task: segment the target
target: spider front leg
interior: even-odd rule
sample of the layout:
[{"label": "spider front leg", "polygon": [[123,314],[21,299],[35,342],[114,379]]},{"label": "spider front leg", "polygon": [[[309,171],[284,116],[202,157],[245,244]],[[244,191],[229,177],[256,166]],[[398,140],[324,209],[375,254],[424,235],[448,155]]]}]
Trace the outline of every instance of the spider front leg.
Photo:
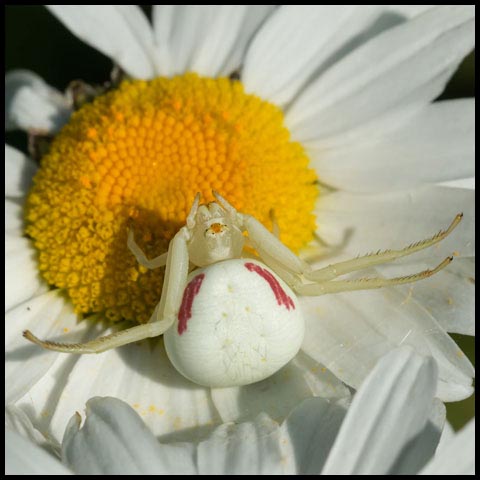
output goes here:
[{"label": "spider front leg", "polygon": [[304,273],[306,279],[313,281],[327,281],[348,273],[392,261],[402,257],[410,255],[419,251],[430,247],[446,238],[456,227],[463,218],[463,214],[461,213],[456,216],[447,229],[441,231],[431,237],[412,244],[400,250],[387,250],[374,254],[370,254],[334,264],[328,266],[317,270]]},{"label": "spider front leg", "polygon": [[[139,264],[149,269],[155,269],[166,265],[167,261],[168,251],[152,259],[148,259],[137,243],[135,242],[133,230],[128,230],[127,245]],[[189,213],[186,220],[186,224],[189,229],[193,228],[195,224],[195,216],[198,209],[200,198],[200,193],[197,193]]]},{"label": "spider front leg", "polygon": [[332,280],[339,276],[366,268],[392,261],[430,247],[446,238],[456,227],[464,216],[460,213],[456,216],[447,229],[441,231],[431,237],[412,244],[400,250],[388,250],[375,254],[371,254],[330,265],[321,269],[304,273],[305,278],[316,283],[304,284],[298,284],[296,290],[299,294],[312,296],[339,292],[372,289],[411,283],[430,277],[444,268],[452,261],[454,257],[448,257],[433,269],[426,270],[410,275],[392,278],[369,277],[352,280]]},{"label": "spider front leg", "polygon": [[[436,273],[445,267],[452,261],[452,257],[447,258],[434,268],[411,275],[386,279],[378,277],[339,281],[333,280],[339,276],[359,270],[391,261],[414,253],[438,243],[451,233],[460,222],[463,215],[458,214],[447,229],[440,232],[432,237],[413,244],[401,250],[388,250],[377,254],[365,256],[331,265],[317,270],[312,270],[311,266],[299,258],[264,227],[260,222],[250,215],[241,214],[237,212],[237,218],[241,226],[247,230],[252,243],[264,262],[269,266],[298,293],[304,295],[322,295],[328,293],[347,291],[371,289],[410,283],[426,278]],[[303,279],[313,283],[305,283]]]},{"label": "spider front leg", "polygon": [[372,277],[362,278],[354,280],[325,281],[321,281],[317,283],[305,284],[299,284],[295,285],[295,291],[300,294],[306,296],[318,296],[330,293],[337,293],[350,291],[374,289],[411,283],[427,278],[437,273],[451,263],[454,257],[448,257],[434,268],[410,275],[399,277],[390,278]]},{"label": "spider front leg", "polygon": [[133,229],[128,231],[127,245],[139,264],[149,269],[155,269],[166,265],[167,260],[168,252],[165,253],[158,256],[153,259],[148,259],[145,254],[138,245],[135,241],[134,236]]},{"label": "spider front leg", "polygon": [[22,333],[24,337],[44,348],[62,352],[82,354],[87,353],[99,353],[147,338],[159,336],[169,329],[176,319],[181,303],[188,273],[189,258],[187,246],[187,242],[189,235],[187,227],[183,227],[175,236],[170,243],[167,256],[165,277],[160,301],[148,323],[110,334],[88,342],[76,344],[65,344],[40,340],[28,330]]},{"label": "spider front leg", "polygon": [[268,259],[271,259],[285,270],[293,273],[300,274],[310,269],[309,265],[298,257],[273,234],[256,219],[250,215],[240,213],[231,205],[217,192],[213,190],[213,194],[217,200],[229,214],[232,220],[238,227],[247,231],[252,244],[259,254],[262,259],[268,264]]}]

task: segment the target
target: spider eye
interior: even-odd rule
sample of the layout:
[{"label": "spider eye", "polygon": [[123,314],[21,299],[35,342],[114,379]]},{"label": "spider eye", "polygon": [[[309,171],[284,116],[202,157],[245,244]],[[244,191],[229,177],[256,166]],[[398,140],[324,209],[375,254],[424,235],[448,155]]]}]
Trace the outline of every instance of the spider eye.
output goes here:
[{"label": "spider eye", "polygon": [[224,224],[218,223],[213,223],[205,230],[205,235],[210,236],[216,235],[217,234],[222,233],[227,230],[228,230],[228,226]]}]

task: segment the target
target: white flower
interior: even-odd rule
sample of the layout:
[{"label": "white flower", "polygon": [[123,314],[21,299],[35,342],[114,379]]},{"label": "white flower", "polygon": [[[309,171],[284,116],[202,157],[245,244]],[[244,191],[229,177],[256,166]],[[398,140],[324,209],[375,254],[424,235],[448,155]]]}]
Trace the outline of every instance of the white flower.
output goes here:
[{"label": "white flower", "polygon": [[6,459],[5,472],[6,475],[72,475],[72,473],[58,461],[35,444],[25,439],[17,433],[7,429],[5,432],[5,455]]},{"label": "white flower", "polygon": [[[316,208],[318,234],[328,245],[340,245],[339,253],[329,250],[335,260],[386,248],[398,248],[430,236],[447,225],[460,210],[465,218],[453,234],[438,246],[397,265],[377,269],[383,274],[419,271],[456,252],[456,259],[446,270],[415,286],[302,299],[307,322],[307,334],[301,352],[290,364],[266,381],[245,387],[212,390],[196,386],[181,377],[168,362],[162,345],[132,345],[96,356],[75,357],[41,350],[25,342],[20,333],[28,328],[41,338],[81,341],[99,336],[101,325],[86,321],[78,323],[71,304],[60,289],[50,290],[38,274],[37,254],[23,234],[22,206],[36,168],[26,156],[6,145],[6,401],[25,410],[41,433],[58,442],[72,410],[78,410],[91,396],[115,396],[128,402],[143,416],[157,436],[175,432],[176,438],[192,439],[208,425],[252,419],[262,411],[278,422],[301,400],[313,396],[336,399],[350,396],[340,380],[357,389],[381,356],[400,344],[407,344],[437,360],[439,371],[436,395],[446,402],[470,396],[473,367],[446,332],[474,334],[473,305],[473,190],[437,184],[474,177],[473,99],[432,103],[462,59],[474,46],[474,6],[411,7],[369,6],[220,6],[154,6],[152,27],[136,6],[52,6],[48,7],[74,34],[110,57],[135,79],[195,72],[212,77],[227,75],[240,68],[244,89],[282,108],[293,139],[303,144],[319,179],[333,188],[321,193]],[[6,77],[6,124],[30,130],[56,132],[68,118],[72,104],[31,72],[11,72]],[[90,179],[79,178],[87,188]]]},{"label": "white flower", "polygon": [[[317,398],[306,400],[292,411],[281,426],[263,413],[253,422],[221,425],[199,443],[159,443],[134,410],[122,401],[111,398],[93,398],[87,403],[86,418],[82,426],[80,413],[73,416],[66,430],[62,446],[62,460],[74,473],[91,475],[146,474],[221,475],[298,474],[351,475],[474,474],[474,419],[456,435],[447,429],[441,434],[445,420],[445,408],[434,396],[437,367],[432,359],[419,356],[409,348],[403,347],[392,352],[380,360],[357,393],[347,413],[343,406]],[[26,467],[16,463],[7,455],[7,468],[12,473],[26,473]],[[50,473],[50,464],[37,456],[36,472]],[[32,458],[30,452],[14,450],[17,459]]]}]

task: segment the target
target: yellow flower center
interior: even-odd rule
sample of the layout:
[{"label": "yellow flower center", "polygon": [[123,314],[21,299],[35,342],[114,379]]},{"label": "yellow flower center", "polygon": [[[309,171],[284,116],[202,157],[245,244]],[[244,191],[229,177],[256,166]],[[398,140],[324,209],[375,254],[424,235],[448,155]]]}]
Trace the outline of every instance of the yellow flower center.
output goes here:
[{"label": "yellow flower center", "polygon": [[71,119],[54,140],[37,173],[26,206],[27,232],[32,238],[39,253],[39,267],[47,283],[67,290],[78,313],[103,313],[110,321],[125,319],[146,322],[160,298],[164,269],[148,270],[138,264],[127,246],[127,231],[132,227],[137,242],[150,259],[167,251],[169,241],[184,222],[196,193],[200,192],[204,201],[212,201],[211,189],[217,190],[240,211],[252,214],[271,229],[270,210],[274,211],[283,242],[296,251],[311,240],[315,227],[313,208],[318,193],[315,175],[300,144],[292,141],[284,124],[281,110],[253,95],[246,94],[241,83],[226,78],[212,79],[187,74],[173,78],[159,78],[149,81],[126,81],[116,90],[99,97],[73,114]]}]

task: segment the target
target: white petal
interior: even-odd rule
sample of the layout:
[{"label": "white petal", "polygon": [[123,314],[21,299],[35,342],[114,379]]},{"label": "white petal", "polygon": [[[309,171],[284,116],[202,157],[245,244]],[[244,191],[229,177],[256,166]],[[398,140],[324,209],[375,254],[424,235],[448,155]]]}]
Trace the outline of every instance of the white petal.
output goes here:
[{"label": "white petal", "polygon": [[[69,301],[65,299],[60,290],[55,290],[28,300],[7,312],[5,316],[5,354],[6,402],[13,402],[25,395],[35,383],[41,380],[60,354],[49,350],[42,349],[23,338],[22,333],[26,328],[41,338],[54,339],[61,337],[73,342],[80,341],[83,333],[83,328],[76,328],[77,318]],[[66,331],[70,334],[65,336]]]},{"label": "white petal", "polygon": [[23,197],[28,190],[31,184],[33,176],[37,169],[37,167],[32,160],[28,158],[25,154],[14,148],[8,145],[5,145],[5,196],[14,198]]},{"label": "white petal", "polygon": [[443,454],[448,454],[448,445],[455,435],[455,431],[451,425],[447,420],[444,425],[444,426],[436,452],[436,455]]},{"label": "white petal", "polygon": [[331,64],[337,60],[331,58],[340,51],[380,16],[380,7],[370,6],[328,5],[329,6],[285,5],[275,12],[255,38],[246,56],[242,79],[247,90],[279,105],[287,104],[314,73],[316,75],[326,68],[326,63]]},{"label": "white petal", "polygon": [[261,413],[254,422],[237,425],[233,424],[225,424],[219,427],[215,431],[208,439],[198,445],[197,453],[198,474],[203,475],[263,475],[290,474],[294,473],[293,464],[286,464],[279,446],[281,434],[277,423],[272,421],[267,415]]},{"label": "white petal", "polygon": [[62,93],[46,84],[41,77],[32,72],[25,70],[16,70],[8,73],[5,77],[5,119],[6,129],[14,129],[18,128],[29,131],[36,131],[50,133],[56,133],[68,120],[71,113],[71,104]]},{"label": "white petal", "polygon": [[299,6],[283,5],[268,20],[256,36],[248,50],[242,75],[242,80],[248,90],[274,102],[283,105],[287,103],[307,85],[335,63],[339,62],[352,51],[370,39],[389,29],[426,10],[433,6],[412,6],[366,5],[359,6],[331,5]]},{"label": "white petal", "polygon": [[168,75],[179,74],[188,71],[194,71],[202,75],[215,76],[228,75],[240,66],[247,43],[263,21],[274,7],[266,5],[155,5],[153,9],[153,22],[157,46],[158,64],[161,75]]},{"label": "white petal", "polygon": [[416,475],[419,470],[425,466],[434,454],[440,439],[442,430],[445,423],[446,413],[445,405],[437,399],[434,399],[429,418],[423,430],[409,442],[405,445],[395,462],[389,473],[391,475]]},{"label": "white petal", "polygon": [[[420,305],[432,315],[445,331],[467,335],[475,335],[475,284],[475,258],[470,257],[455,258],[451,264],[425,282],[418,282],[413,285],[396,287],[397,291],[403,293],[404,297],[409,299],[408,301]],[[405,275],[409,272],[425,270],[435,264],[435,259],[431,258],[429,262],[410,262],[404,265],[384,267],[379,270],[388,277]]]},{"label": "white petal", "polygon": [[152,78],[155,74],[153,49],[154,45],[153,34],[150,24],[138,6],[131,5],[47,5],[48,9],[74,34],[83,41],[108,56],[129,74],[137,78]]},{"label": "white petal", "polygon": [[40,277],[37,266],[37,254],[29,240],[19,236],[17,231],[17,234],[6,233],[5,238],[5,311],[6,311],[37,294],[45,291],[46,285]]},{"label": "white petal", "polygon": [[19,200],[5,198],[5,231],[12,235],[21,236],[23,227],[23,208]]},{"label": "white petal", "polygon": [[390,11],[400,14],[409,18],[416,16],[435,6],[433,5],[388,5]]},{"label": "white petal", "polygon": [[[474,375],[471,365],[460,350],[438,325],[433,316],[435,311],[430,312],[421,303],[425,293],[417,298],[415,291],[418,284],[402,288],[363,292],[352,292],[315,300],[306,300],[310,305],[309,320],[314,333],[306,337],[304,349],[317,360],[323,363],[345,382],[352,385],[361,380],[372,367],[372,361],[396,345],[406,343],[414,345],[419,351],[432,354],[440,364],[439,397],[446,401],[458,400],[470,395],[472,391],[470,377]],[[400,194],[369,196],[335,194],[324,197],[324,203],[330,205],[331,211],[323,210],[318,216],[327,241],[335,241],[334,236],[327,236],[328,228],[342,223],[341,231],[354,228],[351,240],[346,247],[351,256],[388,248],[399,248],[432,235],[441,223],[445,227],[456,212],[466,207],[464,221],[451,236],[440,244],[422,254],[416,253],[413,273],[422,269],[417,263],[428,257],[430,267],[453,252],[469,256],[473,247],[473,191],[445,188],[431,188]],[[423,280],[425,288],[434,279]],[[352,349],[352,355],[347,355],[343,346],[348,350]],[[452,287],[447,293],[456,293]],[[465,308],[471,308],[471,300]],[[411,233],[420,230],[419,235]],[[426,234],[425,227],[431,231]],[[452,301],[458,301],[449,295]]]},{"label": "white petal", "polygon": [[464,179],[449,181],[447,182],[443,182],[439,185],[443,186],[446,186],[456,188],[462,188],[475,190],[475,180],[474,176],[469,178],[464,178]]},{"label": "white petal", "polygon": [[224,422],[237,421],[245,421],[253,418],[262,412],[268,413],[269,417],[278,422],[282,421],[292,409],[296,405],[303,400],[315,396],[320,396],[331,399],[345,398],[350,395],[348,389],[322,365],[316,362],[303,352],[299,352],[293,360],[277,373],[265,380],[247,386],[212,389],[212,399]]},{"label": "white petal", "polygon": [[372,195],[358,195],[341,192],[320,196],[317,204],[318,234],[323,240],[332,245],[340,243],[347,233],[349,234],[345,252],[354,256],[382,250],[402,248],[420,240],[431,237],[441,229],[446,228],[458,212],[464,212],[463,220],[450,236],[434,247],[417,254],[416,259],[431,257],[442,259],[453,254],[463,257],[474,256],[474,192],[470,190],[442,187],[425,187],[420,189],[403,192]]},{"label": "white petal", "polygon": [[[443,401],[448,402],[454,402],[459,401],[465,399],[469,397],[473,394],[475,390],[472,384],[472,380],[466,377],[464,381],[458,381],[458,383],[448,381],[440,380],[438,381],[437,390],[435,395]],[[464,356],[463,352],[459,351],[459,355]],[[471,367],[473,371],[473,366],[471,366]]]},{"label": "white petal", "polygon": [[[69,365],[56,362],[49,371],[47,376],[37,383],[29,393],[19,401],[20,406],[34,409],[39,417],[42,410],[47,411],[41,419],[53,438],[61,439],[67,422],[74,411],[81,411],[89,398],[96,396],[110,396],[118,398],[134,407],[156,436],[168,441],[179,440],[194,440],[201,437],[220,421],[210,398],[209,389],[198,386],[181,377],[171,365],[166,355],[162,342],[158,341],[155,345],[146,342],[130,345],[96,355],[66,356]],[[59,394],[53,395],[53,390]]]},{"label": "white petal", "polygon": [[340,62],[334,65],[302,93],[287,112],[286,121],[295,138],[302,142],[323,138],[337,134],[410,105],[422,106],[438,96],[464,56],[474,47],[474,8],[470,6],[440,6],[415,17],[410,20],[379,35],[357,49]]},{"label": "white petal", "polygon": [[473,98],[435,103],[424,108],[397,129],[382,136],[377,136],[373,130],[368,138],[336,148],[322,148],[321,144],[308,149],[313,165],[323,182],[344,190],[360,192],[374,192],[410,188],[425,184],[460,179],[473,176],[475,171],[474,102]]},{"label": "white petal", "polygon": [[5,475],[71,475],[72,473],[66,468],[59,461],[36,445],[22,437],[18,434],[7,429],[5,432]]},{"label": "white petal", "polygon": [[444,401],[453,401],[463,399],[472,393],[471,378],[474,374],[471,364],[454,342],[435,321],[433,317],[393,288],[386,288],[379,290],[349,292],[321,297],[302,298],[302,307],[306,320],[307,332],[302,347],[308,354],[323,364],[344,382],[356,389],[372,369],[380,357],[400,345],[410,345],[420,354],[433,356],[439,364],[439,382],[437,396]]},{"label": "white petal", "polygon": [[420,473],[422,475],[475,475],[475,419],[473,419],[445,445],[441,455],[436,455],[432,460]]},{"label": "white petal", "polygon": [[420,432],[425,425],[435,390],[436,378],[435,362],[431,359],[418,356],[409,349],[401,349],[391,353],[380,361],[357,393],[339,432],[323,470],[322,475],[343,474],[364,475],[386,474],[389,470],[403,446]]},{"label": "white petal", "polygon": [[7,405],[5,408],[5,428],[13,431],[37,445],[45,447],[51,451],[60,454],[59,444],[52,445],[34,426],[26,414],[19,408],[14,405]]},{"label": "white petal", "polygon": [[62,445],[62,456],[67,464],[76,474],[91,475],[131,475],[192,474],[196,472],[193,461],[193,448],[189,446],[180,446],[160,445],[153,434],[146,426],[136,412],[127,404],[119,399],[108,397],[104,398],[96,397],[87,401],[86,420],[80,429],[81,416],[77,413],[73,416],[67,427]]},{"label": "white petal", "polygon": [[282,441],[282,447],[294,451],[294,458],[290,460],[295,462],[297,475],[318,475],[321,471],[340,428],[346,413],[345,407],[321,398],[312,398],[304,401],[296,408],[292,412],[282,424],[281,429],[285,437]]}]

